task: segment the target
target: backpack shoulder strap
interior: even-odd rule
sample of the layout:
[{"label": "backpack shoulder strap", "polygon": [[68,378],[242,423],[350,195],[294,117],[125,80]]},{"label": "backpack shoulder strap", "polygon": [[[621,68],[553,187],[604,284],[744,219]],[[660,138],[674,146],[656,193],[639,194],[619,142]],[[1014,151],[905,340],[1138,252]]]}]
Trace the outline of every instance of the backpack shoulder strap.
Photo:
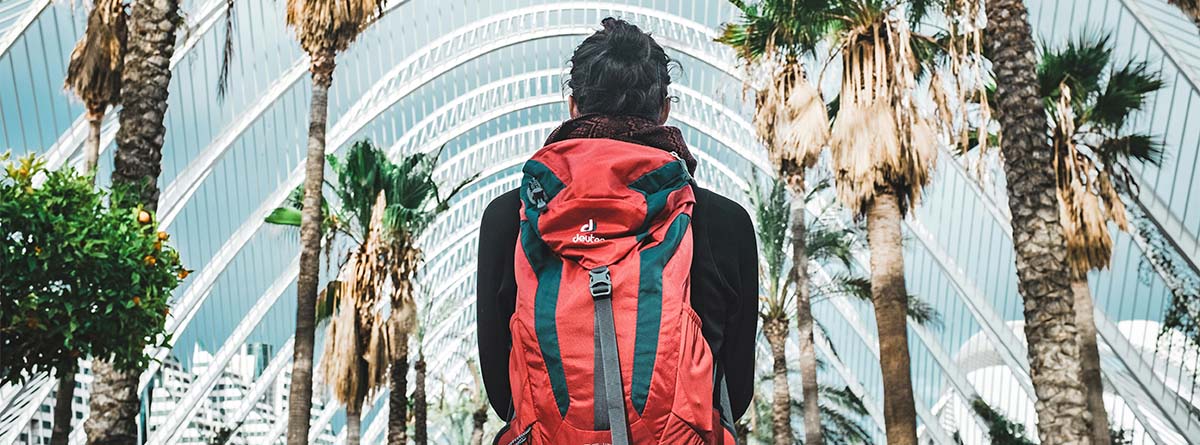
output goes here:
[{"label": "backpack shoulder strap", "polygon": [[612,445],[629,445],[628,429],[626,424],[625,401],[620,373],[621,369],[618,352],[611,297],[612,293],[612,283],[610,273],[606,265],[589,271],[590,280],[589,287],[595,306],[595,316],[601,365],[597,372],[603,375],[603,379],[596,379],[603,382],[603,394],[597,393],[597,406],[603,405],[606,412],[606,418],[612,437]]}]

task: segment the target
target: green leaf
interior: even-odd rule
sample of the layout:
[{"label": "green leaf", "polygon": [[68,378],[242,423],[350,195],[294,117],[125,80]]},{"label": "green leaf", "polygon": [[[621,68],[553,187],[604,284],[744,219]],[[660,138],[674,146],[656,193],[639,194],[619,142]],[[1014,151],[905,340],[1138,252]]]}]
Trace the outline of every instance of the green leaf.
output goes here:
[{"label": "green leaf", "polygon": [[278,207],[272,211],[272,213],[265,218],[265,222],[270,224],[296,227],[300,227],[302,218],[302,214],[301,210],[289,207]]}]

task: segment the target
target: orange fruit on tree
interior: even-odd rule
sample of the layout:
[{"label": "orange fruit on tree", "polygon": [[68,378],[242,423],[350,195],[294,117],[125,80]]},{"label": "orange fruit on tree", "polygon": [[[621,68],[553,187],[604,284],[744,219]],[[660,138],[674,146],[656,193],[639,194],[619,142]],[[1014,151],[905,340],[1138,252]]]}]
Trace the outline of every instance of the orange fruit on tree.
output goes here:
[{"label": "orange fruit on tree", "polygon": [[144,210],[139,210],[138,216],[137,218],[139,223],[143,224],[147,224],[151,221],[151,217],[150,213]]},{"label": "orange fruit on tree", "polygon": [[132,300],[135,306],[136,305],[140,305],[141,300],[140,297],[136,296],[134,296]]},{"label": "orange fruit on tree", "polygon": [[157,238],[162,241],[168,240],[170,235],[163,231],[159,231],[158,233],[157,231]]},{"label": "orange fruit on tree", "polygon": [[178,274],[179,279],[186,279],[189,274],[192,272],[189,270],[183,269],[185,270],[181,270]]},{"label": "orange fruit on tree", "polygon": [[156,258],[150,255],[148,255],[144,257],[144,263],[149,266],[154,266],[157,262]]}]

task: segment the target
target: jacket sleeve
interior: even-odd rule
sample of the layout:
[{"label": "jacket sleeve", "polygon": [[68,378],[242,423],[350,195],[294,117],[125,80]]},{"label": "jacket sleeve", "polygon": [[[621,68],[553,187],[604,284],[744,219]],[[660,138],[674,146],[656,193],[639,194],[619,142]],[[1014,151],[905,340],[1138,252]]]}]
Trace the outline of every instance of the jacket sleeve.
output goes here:
[{"label": "jacket sleeve", "polygon": [[519,201],[515,190],[496,198],[484,211],[479,232],[479,247],[477,271],[477,329],[479,365],[486,392],[491,406],[502,419],[508,419],[511,400],[508,369],[511,340],[509,321],[515,309],[516,289],[514,266],[515,247],[519,230]]},{"label": "jacket sleeve", "polygon": [[729,232],[736,240],[738,265],[736,290],[737,294],[730,311],[726,330],[725,343],[722,349],[723,359],[734,420],[740,418],[747,410],[754,395],[755,353],[757,333],[759,292],[758,252],[754,228],[749,216],[745,210],[737,206],[736,211],[729,212],[732,228]]}]

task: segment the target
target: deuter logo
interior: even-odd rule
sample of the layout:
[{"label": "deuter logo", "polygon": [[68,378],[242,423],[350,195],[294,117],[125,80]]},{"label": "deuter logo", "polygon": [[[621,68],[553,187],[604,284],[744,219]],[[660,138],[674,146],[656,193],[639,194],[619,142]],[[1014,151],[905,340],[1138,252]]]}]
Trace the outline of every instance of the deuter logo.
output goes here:
[{"label": "deuter logo", "polygon": [[587,224],[580,227],[580,233],[575,235],[572,239],[574,243],[593,244],[605,241],[607,240],[605,238],[596,236],[590,233],[597,231],[597,225],[593,219],[589,219]]},{"label": "deuter logo", "polygon": [[576,234],[572,239],[573,242],[577,243],[592,244],[602,242],[606,240],[605,238],[599,237],[589,234]]}]

